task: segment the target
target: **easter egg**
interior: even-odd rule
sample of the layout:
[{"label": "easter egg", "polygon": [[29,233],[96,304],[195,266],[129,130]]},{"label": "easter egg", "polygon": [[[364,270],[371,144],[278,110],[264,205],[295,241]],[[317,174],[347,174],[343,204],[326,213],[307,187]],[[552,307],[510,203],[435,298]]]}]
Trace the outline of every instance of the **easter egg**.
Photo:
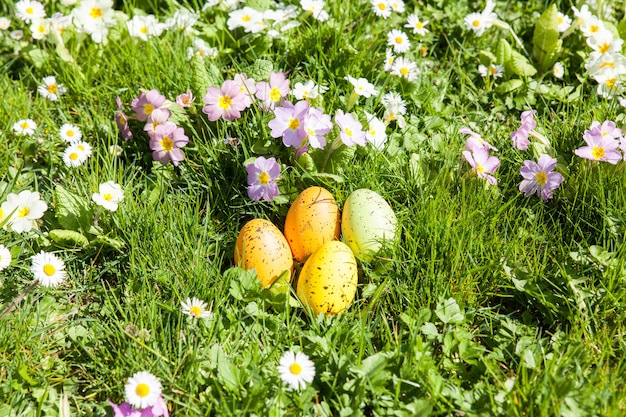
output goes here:
[{"label": "easter egg", "polygon": [[307,259],[299,275],[296,293],[303,304],[309,306],[315,314],[323,313],[328,316],[340,313],[346,309],[354,300],[358,282],[358,270],[356,260],[353,253],[347,245],[339,241],[330,241],[325,243]]},{"label": "easter egg", "polygon": [[369,261],[377,254],[386,240],[393,240],[396,234],[397,224],[397,219],[393,210],[384,198],[374,191],[367,189],[357,189],[346,200],[343,208],[341,225],[342,231],[342,239],[353,251],[357,258]]},{"label": "easter egg", "polygon": [[313,186],[302,191],[291,205],[285,220],[284,234],[291,249],[294,258],[299,262],[303,262],[313,253],[326,242],[340,239],[340,212],[333,195],[323,187]]},{"label": "easter egg", "polygon": [[234,258],[236,265],[247,270],[255,269],[263,288],[270,286],[284,271],[289,271],[290,275],[293,270],[293,260],[290,248],[285,238],[279,229],[269,221],[264,219],[253,219],[246,223],[240,231],[235,245]]}]

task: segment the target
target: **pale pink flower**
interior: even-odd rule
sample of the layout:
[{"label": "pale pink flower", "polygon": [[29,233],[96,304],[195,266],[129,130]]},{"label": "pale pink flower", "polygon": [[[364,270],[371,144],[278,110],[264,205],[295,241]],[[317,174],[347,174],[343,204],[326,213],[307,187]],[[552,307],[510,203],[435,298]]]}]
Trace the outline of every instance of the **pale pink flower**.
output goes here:
[{"label": "pale pink flower", "polygon": [[270,110],[280,103],[281,100],[289,94],[289,85],[290,81],[286,78],[284,72],[271,72],[269,83],[262,81],[257,83],[256,88],[257,88],[256,95],[257,98],[262,101],[261,107],[265,110]]},{"label": "pale pink flower", "polygon": [[173,125],[160,125],[156,127],[155,132],[151,136],[149,145],[151,150],[153,151],[153,160],[158,161],[165,165],[171,161],[174,166],[177,166],[180,161],[184,160],[184,153],[181,148],[185,146],[188,142],[188,138],[185,134],[183,128]]},{"label": "pale pink flower", "polygon": [[206,105],[202,108],[203,113],[207,114],[210,121],[216,121],[221,118],[230,121],[237,119],[241,117],[241,113],[246,107],[247,96],[241,92],[239,84],[232,80],[226,80],[222,85],[221,89],[216,87],[209,87],[206,94],[202,97]]},{"label": "pale pink flower", "polygon": [[352,146],[356,144],[364,147],[366,143],[366,135],[362,128],[362,124],[357,120],[354,117],[351,113],[344,114],[343,110],[338,110],[335,116],[335,123],[340,127],[340,137],[343,143],[347,146]]},{"label": "pale pink flower", "polygon": [[524,161],[524,166],[519,170],[524,179],[519,186],[519,190],[523,192],[526,197],[535,194],[541,197],[544,201],[552,198],[552,191],[556,189],[564,180],[563,176],[559,173],[553,171],[557,163],[557,159],[545,154],[539,158],[538,162],[527,160]]},{"label": "pale pink flower", "polygon": [[255,201],[259,201],[262,197],[266,201],[272,201],[279,193],[278,187],[275,181],[280,176],[280,166],[273,157],[268,159],[264,157],[260,156],[253,163],[246,165],[246,169],[248,176],[248,196]]},{"label": "pale pink flower", "polygon": [[462,153],[465,158],[473,169],[471,170],[480,178],[486,179],[488,183],[493,185],[497,184],[497,179],[491,175],[497,170],[500,164],[500,160],[494,156],[490,156],[488,150],[484,148],[478,148],[471,151],[463,151]]},{"label": "pale pink flower", "polygon": [[160,94],[158,90],[154,89],[146,93],[141,93],[139,97],[133,100],[131,104],[131,108],[136,114],[138,120],[142,121],[146,121],[151,114],[154,110],[160,108],[164,104],[166,100],[165,96]]},{"label": "pale pink flower", "polygon": [[284,146],[299,148],[307,135],[304,129],[304,119],[309,109],[309,105],[307,101],[303,100],[296,103],[295,105],[288,101],[284,101],[283,106],[274,108],[275,118],[270,121],[268,125],[272,130],[270,135],[275,138],[283,137]]}]

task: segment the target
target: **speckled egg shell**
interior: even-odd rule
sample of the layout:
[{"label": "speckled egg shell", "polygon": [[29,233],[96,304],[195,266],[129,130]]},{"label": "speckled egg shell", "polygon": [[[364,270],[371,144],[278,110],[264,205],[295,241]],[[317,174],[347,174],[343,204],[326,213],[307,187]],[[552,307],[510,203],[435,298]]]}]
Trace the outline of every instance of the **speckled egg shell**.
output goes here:
[{"label": "speckled egg shell", "polygon": [[378,253],[385,240],[391,240],[395,238],[397,223],[397,219],[393,210],[384,198],[374,191],[367,189],[357,189],[346,200],[343,207],[341,227],[342,231],[342,239],[352,250],[357,258],[369,261]]},{"label": "speckled egg shell", "polygon": [[253,219],[244,225],[239,234],[236,242],[234,256],[235,264],[247,270],[255,269],[263,288],[270,286],[284,271],[288,270],[291,275],[293,268],[293,259],[288,243],[279,229],[269,221],[264,219]]},{"label": "speckled egg shell", "polygon": [[356,260],[350,248],[340,241],[331,241],[324,244],[314,253],[306,261],[299,275],[297,287],[297,294],[301,301],[312,309],[315,314],[323,313],[328,316],[343,312],[354,301],[358,282],[358,272]]},{"label": "speckled egg shell", "polygon": [[339,209],[333,196],[329,191],[322,187],[314,186],[302,191],[293,202],[286,216],[284,234],[292,251],[293,256],[298,262],[303,262],[326,242],[339,239],[341,231]]}]

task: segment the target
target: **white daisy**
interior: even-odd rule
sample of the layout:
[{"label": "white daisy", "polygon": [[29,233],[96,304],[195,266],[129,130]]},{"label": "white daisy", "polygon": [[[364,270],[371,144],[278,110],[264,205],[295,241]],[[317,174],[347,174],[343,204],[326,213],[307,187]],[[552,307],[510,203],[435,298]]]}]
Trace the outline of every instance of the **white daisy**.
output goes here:
[{"label": "white daisy", "polygon": [[82,136],[82,132],[81,132],[80,128],[72,124],[63,124],[60,129],[59,133],[61,138],[65,141],[69,143],[75,143],[81,140]]},{"label": "white daisy", "polygon": [[379,94],[378,92],[373,84],[369,83],[368,79],[362,78],[356,79],[350,76],[345,77],[353,86],[356,94],[368,98],[373,95]]},{"label": "white daisy", "polygon": [[559,79],[563,78],[564,74],[564,67],[562,63],[560,62],[556,62],[554,65],[552,70],[553,76]]},{"label": "white daisy", "polygon": [[99,185],[99,192],[92,195],[92,200],[97,204],[103,207],[108,210],[112,211],[116,211],[119,203],[123,200],[124,196],[124,192],[119,184],[112,181],[108,181]]},{"label": "white daisy", "polygon": [[403,53],[408,51],[410,47],[410,42],[407,36],[404,32],[394,29],[387,33],[387,42],[390,47],[392,47],[395,53]]},{"label": "white daisy", "polygon": [[364,112],[368,120],[368,127],[366,131],[366,136],[367,142],[371,143],[377,150],[382,150],[387,140],[386,127],[385,123],[380,119],[373,115],[367,112]]},{"label": "white daisy", "polygon": [[50,20],[43,18],[45,19],[36,19],[32,21],[30,28],[32,35],[31,35],[33,39],[39,40],[43,39],[50,33],[51,29]]},{"label": "white daisy", "polygon": [[306,354],[300,352],[296,353],[288,351],[280,358],[280,363],[278,367],[278,371],[283,382],[288,385],[291,389],[296,390],[305,388],[307,384],[313,381],[315,374],[315,367],[313,363]]},{"label": "white daisy", "polygon": [[145,16],[140,15],[136,15],[131,19],[126,22],[127,28],[131,36],[138,38],[144,41],[147,41],[149,37],[153,36],[157,37],[161,35],[165,27],[162,23],[159,23],[155,16],[150,14]]},{"label": "white daisy", "polygon": [[371,4],[374,12],[376,16],[382,17],[384,19],[388,18],[391,14],[392,10],[387,0],[371,0]]},{"label": "white daisy", "polygon": [[9,18],[3,16],[1,17],[0,18],[0,30],[8,30],[11,24],[11,22]]},{"label": "white daisy", "polygon": [[10,264],[12,260],[12,257],[10,252],[8,248],[7,248],[2,244],[0,244],[0,271],[1,271],[7,268]]},{"label": "white daisy", "polygon": [[558,31],[560,32],[564,32],[568,30],[571,25],[572,21],[571,18],[561,12],[558,12],[558,16],[557,20],[558,24]]},{"label": "white daisy", "polygon": [[22,0],[15,3],[16,11],[16,17],[17,17],[27,23],[38,19],[42,19],[46,17],[46,12],[45,12],[43,4],[38,1],[30,0]]},{"label": "white daisy", "polygon": [[71,143],[64,151],[62,158],[66,166],[73,168],[80,166],[87,160],[89,156],[84,152],[84,146],[80,148],[80,143]]},{"label": "white daisy", "polygon": [[393,63],[394,63],[395,57],[391,48],[387,48],[386,51],[385,61],[384,68],[385,71],[391,71]]},{"label": "white daisy", "polygon": [[403,0],[389,0],[389,4],[393,11],[399,13],[403,13],[405,9],[405,4]]},{"label": "white daisy", "polygon": [[13,124],[13,128],[14,132],[20,135],[25,135],[29,136],[33,135],[35,130],[37,127],[36,123],[31,119],[22,119]]},{"label": "white daisy", "polygon": [[121,155],[123,151],[123,149],[121,146],[117,145],[111,145],[109,148],[109,153],[114,156],[116,157]]},{"label": "white daisy", "polygon": [[502,65],[491,64],[488,66],[486,66],[482,64],[478,66],[478,70],[481,76],[486,77],[501,78],[503,74],[504,68]]},{"label": "white daisy", "polygon": [[403,57],[397,57],[394,62],[391,69],[391,74],[406,78],[410,82],[415,80],[419,74],[416,64],[410,60]]},{"label": "white daisy", "polygon": [[148,372],[142,371],[136,373],[131,377],[129,379],[125,386],[126,399],[131,406],[137,409],[143,409],[154,406],[160,397],[162,389],[161,384],[157,377]]},{"label": "white daisy", "polygon": [[209,318],[212,316],[212,312],[207,309],[207,304],[197,298],[193,297],[194,298],[188,298],[183,302],[181,302],[182,312],[187,315],[193,318]]},{"label": "white daisy", "polygon": [[55,287],[62,283],[66,279],[67,275],[64,262],[54,254],[41,251],[39,254],[32,256],[31,272],[34,274],[34,278],[39,281],[40,284],[47,287]]},{"label": "white daisy", "polygon": [[57,101],[60,96],[66,93],[66,90],[63,84],[57,84],[55,76],[48,76],[43,78],[44,84],[38,87],[38,92],[44,97],[49,100],[53,101]]},{"label": "white daisy", "polygon": [[393,113],[400,114],[406,114],[406,106],[404,101],[401,96],[397,93],[393,92],[389,92],[382,97],[381,101],[386,110],[392,111]]},{"label": "white daisy", "polygon": [[10,32],[9,35],[12,40],[18,41],[24,38],[24,34],[23,30],[18,29]]},{"label": "white daisy", "polygon": [[9,218],[5,226],[18,233],[28,232],[37,227],[37,220],[42,217],[48,207],[46,203],[40,199],[40,193],[28,190],[22,190],[19,194],[11,193],[8,195],[6,200],[0,207],[0,211]]},{"label": "white daisy", "polygon": [[407,24],[404,25],[404,27],[412,29],[414,34],[418,34],[424,36],[428,31],[425,26],[430,22],[428,21],[421,21],[416,13],[412,13],[414,14],[409,15],[407,19]]}]

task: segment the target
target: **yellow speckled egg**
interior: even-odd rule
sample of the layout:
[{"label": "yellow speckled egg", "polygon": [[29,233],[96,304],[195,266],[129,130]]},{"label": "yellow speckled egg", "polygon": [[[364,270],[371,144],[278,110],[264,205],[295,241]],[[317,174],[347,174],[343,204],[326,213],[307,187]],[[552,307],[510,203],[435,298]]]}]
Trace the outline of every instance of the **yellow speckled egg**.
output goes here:
[{"label": "yellow speckled egg", "polygon": [[246,223],[241,229],[236,242],[234,256],[235,264],[247,270],[255,269],[263,288],[270,286],[284,271],[288,270],[291,275],[293,268],[293,260],[290,248],[285,238],[279,229],[269,221],[264,219],[253,219]]},{"label": "yellow speckled egg", "polygon": [[313,186],[302,191],[293,202],[286,217],[284,233],[295,259],[303,263],[307,258],[326,242],[339,239],[341,230],[340,225],[340,212],[333,195],[323,187]]},{"label": "yellow speckled egg", "polygon": [[339,241],[330,241],[325,243],[315,252],[306,261],[299,275],[297,287],[297,295],[304,304],[309,306],[316,314],[323,313],[328,316],[340,313],[346,309],[354,300],[358,282],[358,272],[356,260],[350,248],[345,244]]},{"label": "yellow speckled egg", "polygon": [[342,239],[354,252],[357,258],[369,261],[377,254],[386,240],[391,241],[395,239],[397,228],[397,219],[393,210],[384,198],[373,190],[365,189],[357,189],[346,200],[343,207],[341,227],[342,231]]}]

